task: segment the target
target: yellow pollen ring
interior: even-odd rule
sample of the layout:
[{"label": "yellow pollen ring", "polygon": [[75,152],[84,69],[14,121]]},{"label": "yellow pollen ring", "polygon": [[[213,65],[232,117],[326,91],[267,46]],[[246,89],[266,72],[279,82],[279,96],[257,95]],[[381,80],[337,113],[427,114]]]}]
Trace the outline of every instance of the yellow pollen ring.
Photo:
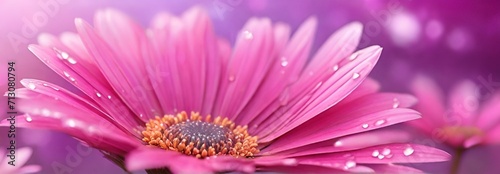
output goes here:
[{"label": "yellow pollen ring", "polygon": [[[212,120],[210,114],[203,118],[196,112],[191,112],[189,118],[185,110],[175,115],[166,115],[162,117],[157,116],[146,123],[145,130],[141,132],[143,136],[142,140],[150,145],[159,147],[163,149],[175,151],[199,158],[203,158],[216,155],[229,155],[237,157],[251,157],[259,152],[257,140],[257,136],[250,136],[247,130],[247,126],[237,126],[227,118],[223,118],[219,116]],[[206,129],[208,127],[215,131],[215,135],[210,136],[202,135],[201,138],[199,132],[192,133],[190,128],[194,128],[197,131]],[[200,127],[201,124],[205,127]]]}]

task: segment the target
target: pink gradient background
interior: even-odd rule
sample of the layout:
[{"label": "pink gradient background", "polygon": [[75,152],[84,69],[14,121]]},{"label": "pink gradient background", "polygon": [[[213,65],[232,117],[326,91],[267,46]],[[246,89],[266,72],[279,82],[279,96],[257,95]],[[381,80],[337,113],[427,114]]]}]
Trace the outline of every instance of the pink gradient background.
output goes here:
[{"label": "pink gradient background", "polygon": [[[151,18],[160,11],[168,11],[174,14],[180,14],[188,8],[197,4],[206,8],[213,20],[216,32],[233,43],[237,33],[247,19],[253,16],[266,17],[290,24],[294,30],[309,16],[317,16],[319,23],[314,48],[318,48],[332,32],[351,21],[360,21],[365,24],[365,35],[361,43],[362,47],[374,44],[381,45],[384,49],[382,57],[370,76],[381,82],[383,91],[407,92],[409,83],[416,74],[423,73],[432,77],[446,90],[462,79],[468,78],[482,85],[481,79],[491,78],[494,83],[485,84],[483,93],[488,95],[489,89],[496,89],[500,87],[500,13],[500,1],[478,2],[472,0],[452,1],[444,1],[424,0],[420,1],[404,0],[359,0],[351,1],[331,0],[305,1],[293,0],[289,1],[283,0],[276,1],[266,0],[206,0],[134,1],[130,0],[118,1],[105,0],[99,1],[73,0],[75,1],[61,0],[55,14],[48,17],[46,23],[37,28],[36,35],[44,32],[56,34],[66,31],[75,31],[73,19],[79,17],[91,22],[95,10],[111,7],[125,12],[144,26],[148,25]],[[17,52],[7,37],[11,32],[22,36],[23,19],[31,20],[34,15],[45,11],[38,3],[50,0],[0,0],[0,73],[7,73],[7,61],[16,61],[16,79],[34,78],[52,82],[76,91],[70,84],[53,72],[26,49],[28,43],[36,43],[36,36],[25,36],[27,43],[20,44]],[[107,160],[95,149],[88,154],[80,154],[81,161],[70,157],[69,163],[67,148],[75,150],[80,147],[77,141],[63,134],[50,131],[18,129],[17,147],[28,146],[34,148],[33,158],[27,163],[43,165],[43,173],[54,173],[52,165],[56,163],[66,164],[73,173],[123,173],[123,171]],[[494,170],[495,157],[500,160],[500,146],[495,147],[475,148],[465,154],[460,173],[486,173]],[[449,163],[439,163],[413,166],[434,173],[442,173],[448,171]],[[212,4],[217,1],[224,3],[235,2],[231,11],[227,11],[222,15],[218,15],[217,8]],[[0,132],[0,146],[7,146],[7,128],[1,127]],[[0,75],[0,91],[7,91],[6,75]],[[1,98],[0,118],[4,118],[6,98]],[[432,140],[416,135],[415,142],[425,143]],[[386,22],[381,14],[390,14],[391,22]],[[397,9],[399,13],[391,13],[391,9]],[[438,144],[432,145],[449,150],[445,147]],[[399,129],[406,129],[406,126],[395,126]]]}]

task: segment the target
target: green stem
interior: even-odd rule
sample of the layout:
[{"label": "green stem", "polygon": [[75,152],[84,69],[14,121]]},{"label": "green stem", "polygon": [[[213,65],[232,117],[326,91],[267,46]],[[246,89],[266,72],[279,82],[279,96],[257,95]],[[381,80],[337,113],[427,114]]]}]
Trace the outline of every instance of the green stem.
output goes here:
[{"label": "green stem", "polygon": [[458,174],[458,171],[460,167],[461,158],[465,149],[462,148],[458,148],[455,150],[455,154],[452,159],[451,174]]}]

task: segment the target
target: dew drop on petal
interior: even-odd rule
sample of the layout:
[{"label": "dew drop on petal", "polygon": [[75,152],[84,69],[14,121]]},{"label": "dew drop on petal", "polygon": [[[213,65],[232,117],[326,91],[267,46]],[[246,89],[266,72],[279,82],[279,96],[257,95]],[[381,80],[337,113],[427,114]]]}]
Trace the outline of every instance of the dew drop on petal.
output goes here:
[{"label": "dew drop on petal", "polygon": [[63,73],[66,77],[70,77],[69,73],[65,71],[63,71]]},{"label": "dew drop on petal", "polygon": [[63,59],[68,59],[69,58],[69,54],[65,52],[61,52],[61,54],[60,54]]},{"label": "dew drop on petal", "polygon": [[343,145],[342,141],[336,141],[334,144],[335,147],[339,147]]},{"label": "dew drop on petal", "polygon": [[358,73],[354,73],[352,77],[352,79],[356,79],[360,77],[360,74]]},{"label": "dew drop on petal", "polygon": [[288,158],[290,159],[285,159],[282,161],[283,165],[292,166],[292,165],[296,165],[297,164],[297,160],[293,158]]},{"label": "dew drop on petal", "polygon": [[351,160],[350,160],[348,161],[347,161],[345,165],[345,169],[349,169],[355,167],[357,166],[355,165],[357,165],[355,161]]},{"label": "dew drop on petal", "polygon": [[36,86],[33,82],[29,82],[28,87],[29,89],[33,90],[37,87]]},{"label": "dew drop on petal", "polygon": [[54,49],[54,50],[57,54],[58,57],[62,59],[68,59],[69,58],[69,54],[65,52],[59,50],[55,48]]},{"label": "dew drop on petal", "polygon": [[98,92],[97,91],[96,96],[100,98],[102,95]]},{"label": "dew drop on petal", "polygon": [[407,147],[403,152],[403,153],[405,156],[409,156],[413,154],[414,153],[414,149],[411,147]]},{"label": "dew drop on petal", "polygon": [[252,39],[253,38],[253,34],[249,31],[245,30],[243,33],[243,37],[246,39]]},{"label": "dew drop on petal", "polygon": [[395,108],[398,108],[400,104],[399,100],[396,98],[394,98],[393,101],[393,106],[391,107]]},{"label": "dew drop on petal", "polygon": [[362,128],[366,129],[367,127],[368,129],[369,125],[365,123],[366,124],[362,124]]},{"label": "dew drop on petal", "polygon": [[287,66],[289,62],[285,59],[281,59],[281,65],[282,67],[286,67]]},{"label": "dew drop on petal", "polygon": [[142,114],[138,115],[142,118],[144,115]]},{"label": "dew drop on petal", "polygon": [[338,65],[334,65],[333,67],[333,71],[337,71],[339,68],[339,66]]},{"label": "dew drop on petal", "polygon": [[377,157],[378,159],[382,159],[386,157],[385,156],[381,154],[380,153]]},{"label": "dew drop on petal", "polygon": [[106,97],[109,99],[111,99],[111,96],[109,95]]},{"label": "dew drop on petal", "polygon": [[76,122],[73,120],[71,119],[66,121],[66,125],[73,128],[74,127],[76,126]]},{"label": "dew drop on petal", "polygon": [[390,154],[391,152],[391,150],[387,148],[384,148],[382,152],[382,154],[386,156]]},{"label": "dew drop on petal", "polygon": [[358,54],[356,53],[351,54],[349,57],[350,62],[351,61],[357,58],[358,56]]},{"label": "dew drop on petal", "polygon": [[374,123],[376,124],[374,125],[379,126],[385,123],[387,121],[383,120],[379,120]]},{"label": "dew drop on petal", "polygon": [[31,116],[27,115],[26,118],[27,123],[28,122],[32,122],[32,120]]},{"label": "dew drop on petal", "polygon": [[76,60],[70,57],[70,58],[67,59],[67,61],[71,64],[75,64],[78,62]]},{"label": "dew drop on petal", "polygon": [[374,150],[372,153],[372,157],[379,157],[377,156],[381,153],[377,150]]},{"label": "dew drop on petal", "polygon": [[71,80],[69,81],[75,82],[77,80],[72,77],[68,78]]}]

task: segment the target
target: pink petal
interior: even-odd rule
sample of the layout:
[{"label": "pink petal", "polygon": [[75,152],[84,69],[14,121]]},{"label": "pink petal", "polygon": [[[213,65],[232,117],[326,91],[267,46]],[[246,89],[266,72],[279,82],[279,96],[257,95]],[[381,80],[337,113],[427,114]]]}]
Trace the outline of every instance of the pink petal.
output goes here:
[{"label": "pink petal", "polygon": [[[32,149],[27,147],[23,147],[23,148],[16,149],[16,166],[24,166],[25,163],[29,160],[31,156],[33,151]],[[6,168],[1,168],[4,169]]]},{"label": "pink petal", "polygon": [[221,115],[233,119],[237,117],[237,113],[241,111],[247,104],[255,93],[265,77],[270,67],[272,61],[278,57],[273,56],[274,48],[274,36],[272,30],[270,19],[250,19],[244,27],[237,40],[236,45],[229,62],[227,71],[225,71],[225,75],[221,78],[221,84],[216,102],[215,109],[213,113],[215,115]]},{"label": "pink petal", "polygon": [[[317,23],[316,18],[309,18],[302,24],[293,36],[290,41],[282,51],[281,49],[280,56],[284,59],[274,63],[271,72],[266,79],[266,87],[262,87],[258,95],[261,98],[267,98],[264,103],[258,102],[250,102],[248,107],[246,107],[241,116],[244,119],[239,123],[245,125],[250,125],[250,132],[257,125],[267,118],[281,106],[288,103],[290,97],[289,90],[284,87],[288,87],[289,83],[295,82],[300,74],[309,55]],[[253,98],[252,101],[261,101],[261,99]],[[280,35],[281,32],[277,32],[276,35]],[[281,93],[275,92],[277,91],[284,91]]]},{"label": "pink petal", "polygon": [[408,142],[410,137],[408,133],[399,131],[381,130],[371,131],[347,136],[332,140],[325,141],[285,151],[273,155],[277,156],[281,156],[290,157],[308,155],[326,153],[338,152],[350,150],[355,150],[372,146],[394,143],[401,143]]},{"label": "pink petal", "polygon": [[38,165],[29,165],[25,166],[21,167],[23,168],[17,169],[19,170],[15,173],[29,174],[27,173],[37,173],[41,171],[42,167]]},{"label": "pink petal", "polygon": [[171,171],[175,173],[210,173],[232,171],[237,171],[250,173],[254,172],[255,169],[251,160],[243,159],[237,159],[233,157],[223,156],[218,156],[205,159],[198,159],[194,157],[184,155],[177,152],[164,150],[156,148],[140,148],[128,154],[125,159],[125,165],[128,170],[132,171],[144,169],[151,169],[167,167]]},{"label": "pink petal", "polygon": [[447,161],[452,157],[444,151],[426,146],[410,144],[390,144],[388,145],[381,145],[352,151],[335,153],[324,154],[305,156],[295,158],[301,163],[329,163],[333,165],[335,164],[344,163],[351,161],[361,164],[376,164],[399,163],[411,163],[434,162]]},{"label": "pink petal", "polygon": [[[73,83],[67,76],[62,76],[61,72],[56,71],[63,69],[68,69],[69,72],[74,71],[78,73],[78,76],[81,76],[85,79],[89,79],[89,81],[95,81],[108,87],[107,82],[92,58],[88,53],[83,44],[78,34],[72,33],[62,33],[59,39],[49,34],[42,33],[38,37],[39,44],[44,47],[46,56],[40,56],[36,53],[44,54],[40,52],[40,48],[32,48],[28,47],[38,58],[57,73],[67,80],[68,82]],[[81,88],[79,84],[75,83],[74,85],[80,89]],[[94,95],[93,91],[90,95]],[[90,79],[88,78],[96,78],[94,79]],[[86,91],[81,91],[85,93]]]},{"label": "pink petal", "polygon": [[[357,133],[364,132],[411,120],[421,117],[418,112],[404,108],[395,108],[397,109],[386,110],[364,115],[339,115],[333,120],[322,120],[321,124],[317,124],[313,126],[306,124],[302,125],[296,130],[279,138],[263,151],[264,152],[274,153],[280,151],[302,146],[334,138]],[[300,137],[301,141],[297,141],[296,137]],[[330,125],[336,125],[334,126],[328,126]]]},{"label": "pink petal", "polygon": [[[67,119],[66,121],[49,117],[42,115],[30,114],[28,115],[21,115],[17,116],[16,126],[25,128],[44,129],[53,130],[65,133],[85,143],[85,144],[98,149],[112,153],[123,155],[139,146],[143,146],[139,139],[132,139],[132,136],[127,136],[119,133],[111,127],[109,123],[103,122],[91,123],[76,119]],[[0,126],[6,126],[11,125],[7,119],[0,122]],[[81,118],[83,116],[79,114],[77,117]]]},{"label": "pink petal", "polygon": [[366,165],[371,168],[377,173],[397,173],[414,174],[423,174],[424,172],[417,169],[405,166],[392,164],[373,164],[369,165]]},{"label": "pink petal", "polygon": [[294,158],[277,158],[274,156],[266,156],[264,157],[256,158],[255,160],[258,170],[265,171],[292,173],[298,172],[303,173],[311,173],[309,172],[318,173],[324,173],[322,172],[329,173],[343,173],[347,171],[351,173],[370,173],[374,171],[370,168],[365,166],[359,165],[354,164],[354,166],[348,165],[350,166],[346,166],[346,163],[332,163],[326,162],[326,163],[318,161],[317,162],[311,161],[304,161],[302,162]]},{"label": "pink petal", "polygon": [[[54,130],[64,132],[85,142],[93,147],[118,154],[123,154],[131,150],[137,146],[142,146],[141,142],[128,132],[124,132],[98,114],[87,109],[74,102],[68,102],[63,98],[55,100],[53,97],[32,91],[19,89],[17,99],[18,105],[17,109],[26,114],[21,116],[17,116],[16,126],[21,127],[38,128]],[[3,120],[0,124],[4,126],[10,125],[9,120]]]},{"label": "pink petal", "polygon": [[[127,127],[136,127],[140,122],[131,118],[135,118],[122,101],[118,100],[118,96],[111,88],[100,73],[90,73],[97,68],[92,66],[89,62],[87,65],[83,65],[85,61],[81,61],[82,59],[69,53],[64,52],[58,49],[51,49],[35,45],[30,45],[29,48],[35,55],[58,74],[64,78],[73,85],[82,91],[86,95],[83,100],[88,103],[94,105],[101,110],[102,110],[115,116],[119,115],[121,116],[115,118],[118,123]],[[38,39],[47,46],[61,46],[62,44],[54,38],[48,35],[43,35]],[[42,89],[46,89],[53,91],[60,88],[44,81]],[[69,61],[71,58],[74,62]],[[74,95],[67,92],[70,95]]]},{"label": "pink petal", "polygon": [[340,102],[343,103],[347,103],[366,95],[378,92],[380,88],[380,84],[375,80],[371,78],[368,77],[350,94],[344,99]]},{"label": "pink petal", "polygon": [[[168,14],[162,13],[155,17],[152,23],[152,28],[148,36],[152,44],[151,57],[146,57],[145,62],[147,64],[153,66],[153,68],[148,70],[148,76],[152,81],[152,85],[163,109],[166,114],[175,114],[175,112],[186,110],[184,103],[182,84],[182,79],[186,80],[180,76],[185,75],[179,71],[183,69],[178,67],[176,60],[176,50],[179,44],[177,44],[178,40],[182,40],[180,32],[182,31],[182,24],[181,20]],[[174,100],[168,98],[176,98]]]},{"label": "pink petal", "polygon": [[[186,46],[184,37],[183,28],[183,22],[179,19],[175,18],[171,21],[170,28],[166,30],[167,34],[164,38],[169,40],[166,46],[162,46],[168,49],[161,49],[164,53],[163,58],[165,62],[159,64],[165,64],[166,67],[159,67],[158,69],[163,71],[168,70],[171,72],[166,71],[171,79],[171,83],[164,86],[159,86],[156,88],[171,88],[175,91],[172,95],[169,91],[169,95],[165,95],[162,97],[169,98],[174,98],[172,102],[175,102],[173,110],[166,110],[169,112],[190,111],[188,110],[191,108],[190,97],[195,97],[189,95],[189,91],[191,90],[190,79],[188,76],[189,69],[183,67],[182,65],[188,63],[183,59],[179,59],[179,57],[188,57],[181,51],[176,50],[184,50],[183,46]],[[163,77],[158,77],[155,79],[162,81],[161,78]],[[157,35],[152,37],[158,37]]]},{"label": "pink petal", "polygon": [[289,26],[283,25],[275,25],[274,28],[274,37],[275,35],[274,44],[275,44],[274,49],[275,50],[272,56],[274,60],[271,65],[270,69],[265,78],[262,82],[259,88],[251,99],[251,101],[263,101],[261,102],[249,102],[238,115],[234,121],[242,125],[247,125],[252,120],[257,117],[262,116],[258,114],[267,107],[273,102],[276,102],[282,92],[290,83],[288,83],[291,71],[289,71],[287,66],[292,63],[287,57],[283,56],[283,50],[288,40],[290,32]]},{"label": "pink petal", "polygon": [[[261,133],[259,135],[263,136],[262,142],[267,142],[287,132],[324,111],[339,102],[355,89],[369,73],[378,59],[382,49],[378,45],[361,50],[355,54],[360,54],[357,58],[348,63],[344,66],[340,67],[330,78],[323,82],[320,82],[318,89],[313,92],[306,103],[298,103],[292,106],[291,110],[283,116],[275,116],[288,119],[277,122],[272,122],[280,125],[276,130],[272,131],[268,129],[267,132]],[[268,136],[265,136],[269,133],[272,133]]]},{"label": "pink petal", "polygon": [[30,158],[32,154],[32,149],[27,147],[22,147],[24,148],[19,148],[15,150],[15,166],[11,166],[7,161],[9,160],[5,153],[4,152],[0,152],[0,155],[2,155],[2,159],[4,159],[4,161],[0,161],[0,169],[2,169],[2,173],[8,173],[6,174],[12,173],[10,174],[18,173],[19,171],[23,166]]},{"label": "pink petal", "polygon": [[[386,110],[394,110],[395,98],[399,107],[404,108],[412,105],[416,102],[415,98],[409,95],[389,93],[376,93],[360,97],[359,99],[346,103],[339,103],[339,105],[333,107],[300,126],[277,140],[268,148],[264,151],[270,150],[275,144],[276,147],[289,146],[297,143],[293,142],[287,142],[287,140],[296,140],[290,137],[300,137],[309,141],[300,141],[304,144],[310,144],[309,138],[314,135],[321,135],[325,140],[334,138],[348,134],[350,129],[347,129],[340,132],[337,132],[337,125],[342,126],[344,124],[352,124],[353,121],[364,121],[364,123],[360,123],[357,125],[353,125],[353,130],[357,130],[362,131],[364,129],[380,128],[379,126],[387,126],[385,121],[378,126],[375,126],[378,120],[374,120],[373,124],[364,119],[373,119],[369,115]],[[409,117],[406,119],[414,119],[419,116],[415,114],[415,117]],[[282,142],[285,144],[281,145],[277,142]],[[400,120],[406,116],[401,116]],[[328,132],[335,132],[333,133],[326,133]],[[341,132],[344,134],[339,135]],[[403,112],[407,112],[405,109]],[[336,126],[329,126],[331,125],[336,125]]]},{"label": "pink petal", "polygon": [[418,120],[407,122],[411,124],[430,134],[436,128],[444,126],[445,124],[444,120],[445,112],[444,100],[442,94],[439,87],[429,78],[422,75],[418,75],[413,81],[411,85],[411,89],[413,93],[418,99],[419,101],[415,107],[415,109],[422,113],[423,118]]},{"label": "pink petal", "polygon": [[479,144],[483,142],[483,137],[481,136],[475,136],[471,137],[465,140],[463,144],[463,147],[467,148],[471,148],[471,147]]},{"label": "pink petal", "polygon": [[[77,33],[69,32],[65,32],[61,34],[59,38],[62,43],[66,48],[70,49],[73,54],[80,58],[82,62],[84,62],[89,64],[91,65],[85,65],[85,68],[92,68],[92,70],[88,70],[92,73],[97,75],[98,74],[102,77],[103,77],[102,73],[99,71],[98,67],[89,53],[86,49],[80,37]],[[62,49],[65,50],[67,49]]]},{"label": "pink petal", "polygon": [[134,171],[146,169],[151,169],[162,168],[166,167],[173,172],[178,173],[197,173],[201,172],[206,173],[210,173],[214,172],[209,168],[199,164],[202,163],[196,158],[183,155],[177,152],[158,149],[150,149],[146,150],[136,150],[131,152],[126,156],[125,161],[125,165],[128,171]]},{"label": "pink petal", "polygon": [[292,87],[291,99],[304,96],[306,92],[310,91],[314,86],[310,84],[317,84],[324,80],[328,78],[336,72],[331,70],[341,66],[339,63],[344,59],[351,55],[355,50],[357,46],[362,33],[362,26],[359,22],[355,22],[346,25],[341,28],[331,35],[328,39],[322,46],[312,59],[311,61],[303,71],[297,83],[294,85]]},{"label": "pink petal", "polygon": [[[135,114],[145,121],[147,118],[151,118],[163,112],[160,108],[149,79],[144,79],[143,76],[146,72],[143,62],[143,54],[138,48],[147,48],[145,36],[138,30],[137,26],[122,14],[112,10],[102,11],[96,14],[96,31],[90,27],[90,25],[80,19],[76,19],[75,22],[78,31],[87,49],[93,57],[108,81],[120,97]],[[97,32],[105,36],[105,41]]]},{"label": "pink petal", "polygon": [[487,132],[498,126],[500,122],[500,92],[492,96],[488,101],[484,103],[482,107],[478,117],[476,121],[476,125],[484,131]]},{"label": "pink petal", "polygon": [[449,105],[453,109],[453,113],[457,120],[457,122],[451,124],[467,125],[471,125],[475,118],[476,111],[479,105],[479,88],[476,84],[471,81],[464,81],[459,84],[452,90],[450,94]]},{"label": "pink petal", "polygon": [[189,55],[192,61],[190,65],[195,65],[200,64],[198,69],[191,70],[191,76],[200,75],[199,79],[193,79],[199,81],[199,84],[192,84],[198,87],[195,91],[200,91],[201,100],[194,98],[192,102],[196,103],[193,109],[203,111],[202,114],[209,114],[213,107],[213,103],[215,102],[221,74],[221,59],[217,45],[217,41],[208,14],[200,8],[194,8],[187,12],[186,13],[185,18],[187,30],[185,30],[188,41],[187,45],[191,47],[190,50],[197,50],[190,53],[202,53],[200,54]]},{"label": "pink petal", "polygon": [[[249,130],[252,134],[259,134],[262,136],[268,133],[259,133],[264,129],[271,127],[276,127],[276,125],[269,126],[269,124],[274,123],[280,124],[285,120],[275,120],[278,118],[283,118],[283,114],[287,112],[294,105],[298,103],[305,103],[307,99],[306,98],[308,93],[312,93],[317,87],[321,85],[321,81],[329,77],[335,72],[330,70],[344,58],[351,54],[355,49],[359,41],[361,35],[362,25],[359,23],[352,23],[343,27],[330,36],[327,42],[322,46],[320,50],[312,60],[312,62],[307,66],[308,70],[302,72],[297,82],[292,85],[288,91],[284,92],[288,102],[283,102],[279,101],[274,103],[270,108],[265,110],[261,115],[266,116],[253,122]],[[307,32],[308,27],[303,29]],[[277,114],[280,116],[270,116]],[[311,24],[306,25],[307,26],[313,25]],[[310,85],[312,84],[318,84],[316,85]],[[277,110],[276,107],[280,107]]]},{"label": "pink petal", "polygon": [[500,138],[497,137],[500,137],[500,126],[496,126],[496,127],[486,133],[485,138],[484,136],[485,140],[484,141],[489,144],[496,144],[500,143]]},{"label": "pink petal", "polygon": [[[131,123],[129,119],[125,118],[121,115],[118,117],[113,117],[104,112],[101,108],[97,107],[95,103],[89,101],[89,100],[76,95],[65,89],[56,85],[46,82],[38,80],[32,79],[21,79],[21,84],[27,88],[17,90],[17,94],[29,93],[28,89],[40,94],[47,95],[51,99],[66,103],[75,107],[83,109],[87,112],[97,113],[100,116],[95,120],[100,120],[100,118],[109,121],[112,123],[124,132],[127,132],[134,135],[139,136],[137,132],[131,130],[127,128],[138,127],[137,123]],[[35,102],[32,102],[37,100],[27,100],[25,105],[39,108],[46,104],[45,103]],[[33,98],[36,94],[32,93],[32,94],[25,97],[27,99]],[[70,114],[74,111],[69,111],[63,114]],[[33,109],[28,107],[27,109],[29,110]]]},{"label": "pink petal", "polygon": [[[324,72],[329,72],[327,71],[336,65],[343,59],[351,55],[357,47],[360,37],[362,33],[362,24],[358,22],[354,22],[344,26],[338,30],[328,38],[328,40],[324,43],[304,70],[302,75],[319,74],[315,77],[321,79],[325,77],[328,77],[329,73],[323,73]],[[320,74],[325,74],[323,75],[318,75]]]},{"label": "pink petal", "polygon": [[295,166],[286,166],[280,165],[264,166],[256,168],[260,171],[270,171],[284,173],[341,173],[344,171],[340,169],[327,166],[302,164],[299,164]]},{"label": "pink petal", "polygon": [[186,12],[183,16],[182,21],[167,14],[162,14],[156,17],[153,23],[152,35],[150,36],[157,53],[157,57],[153,57],[147,60],[148,64],[155,65],[158,72],[148,74],[153,80],[153,86],[157,95],[164,100],[160,100],[164,109],[168,112],[177,112],[181,110],[188,111],[201,111],[203,115],[209,114],[212,108],[217,93],[217,89],[221,72],[221,58],[218,52],[217,41],[213,32],[212,25],[207,15],[202,9],[195,7]]}]

